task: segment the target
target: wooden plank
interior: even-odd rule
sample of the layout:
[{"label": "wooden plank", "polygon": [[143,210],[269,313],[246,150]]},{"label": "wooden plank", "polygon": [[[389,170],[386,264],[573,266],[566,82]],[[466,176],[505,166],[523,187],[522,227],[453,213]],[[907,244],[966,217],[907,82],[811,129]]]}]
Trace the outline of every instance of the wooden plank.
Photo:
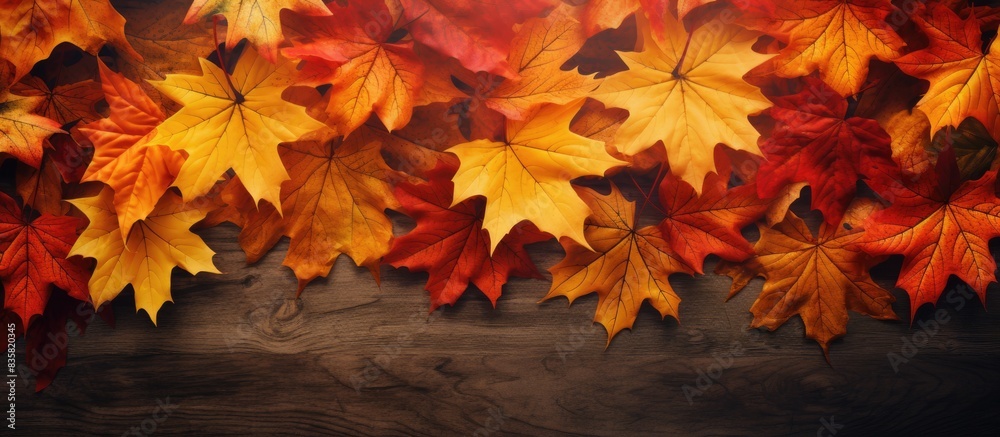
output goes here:
[{"label": "wooden plank", "polygon": [[[960,309],[941,303],[951,318],[896,372],[886,357],[923,330],[906,322],[880,322],[852,313],[848,336],[832,345],[829,365],[815,343],[805,338],[797,318],[775,332],[747,331],[749,308],[761,286],[760,280],[726,304],[729,279],[711,274],[695,278],[676,276],[670,280],[683,300],[680,324],[645,308],[632,331],[620,334],[607,350],[604,329],[590,324],[597,299],[590,295],[567,307],[564,299],[536,303],[547,292],[547,281],[512,280],[494,311],[486,298],[473,290],[456,305],[429,315],[423,275],[383,267],[381,289],[364,270],[342,257],[330,278],[314,282],[295,300],[295,279],[280,263],[288,246],[284,240],[256,266],[245,266],[232,225],[201,231],[216,255],[222,275],[174,274],[174,304],[165,305],[154,328],[145,314],[134,315],[132,296],[124,295],[114,302],[118,325],[114,330],[98,322],[83,337],[71,339],[69,363],[50,388],[39,394],[19,393],[18,428],[39,435],[117,434],[154,430],[157,435],[251,434],[450,435],[796,435],[861,435],[908,434],[995,435],[1000,404],[1000,309],[992,298],[988,312],[975,300]],[[532,247],[533,256],[542,269],[552,265],[563,255],[558,245],[551,241]],[[160,423],[153,420],[158,401],[178,405]],[[894,279],[892,266],[875,270],[880,283],[890,287]],[[904,292],[896,290],[898,314],[909,313]],[[930,311],[920,311],[923,321],[933,317]]]}]

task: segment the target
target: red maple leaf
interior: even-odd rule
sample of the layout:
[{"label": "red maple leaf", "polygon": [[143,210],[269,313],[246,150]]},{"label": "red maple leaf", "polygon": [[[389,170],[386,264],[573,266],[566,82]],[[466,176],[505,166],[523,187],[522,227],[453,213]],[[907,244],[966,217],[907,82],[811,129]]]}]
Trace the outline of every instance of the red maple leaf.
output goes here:
[{"label": "red maple leaf", "polygon": [[82,336],[95,315],[100,316],[113,327],[114,319],[111,305],[103,305],[96,313],[89,302],[82,302],[68,296],[64,293],[58,292],[52,294],[42,316],[35,319],[25,334],[26,343],[25,348],[27,369],[35,378],[35,392],[43,390],[53,382],[58,372],[66,363],[70,336]]},{"label": "red maple leaf", "polygon": [[990,239],[1000,236],[1000,201],[995,194],[996,170],[987,172],[976,180],[961,181],[954,156],[949,150],[940,155],[935,168],[913,177],[902,177],[898,168],[880,169],[881,174],[868,182],[872,189],[891,203],[890,207],[875,213],[865,223],[865,237],[860,243],[861,249],[873,255],[903,254],[904,260],[896,286],[906,290],[911,298],[911,319],[919,307],[927,303],[935,304],[940,297],[950,275],[954,275],[972,287],[985,303],[986,287],[995,281],[996,264],[987,244]]},{"label": "red maple leaf", "polygon": [[729,162],[721,148],[716,148],[716,164],[721,174],[711,173],[706,177],[702,194],[698,196],[692,186],[669,172],[660,183],[658,193],[665,217],[659,226],[666,241],[677,255],[699,273],[703,273],[703,260],[712,253],[728,261],[743,261],[754,254],[753,248],[741,234],[741,229],[761,217],[768,209],[770,202],[762,200],[757,196],[755,184],[743,185],[728,189],[730,175]]},{"label": "red maple leaf", "polygon": [[758,194],[763,198],[773,198],[788,184],[807,181],[812,191],[811,208],[820,210],[828,224],[835,225],[840,222],[847,207],[855,195],[858,180],[874,167],[892,165],[889,135],[880,127],[877,121],[848,115],[848,102],[818,78],[808,77],[801,82],[802,88],[794,94],[770,98],[776,103],[769,113],[776,123],[771,137],[760,144],[767,159],[760,168],[760,173],[768,176],[757,178]]},{"label": "red maple leaf", "polygon": [[406,235],[394,240],[392,248],[382,261],[396,267],[406,267],[414,271],[425,271],[429,273],[426,289],[431,293],[431,311],[443,304],[453,305],[468,287],[470,282],[482,291],[495,306],[503,286],[511,275],[521,277],[543,279],[525,250],[523,245],[548,240],[550,236],[524,224],[516,228],[502,240],[491,257],[489,236],[483,228],[484,201],[480,198],[472,198],[451,207],[453,188],[451,177],[457,169],[453,164],[449,165],[442,162],[428,174],[430,182],[417,184],[402,182],[397,185],[395,192],[404,212],[416,220],[416,228]]},{"label": "red maple leaf", "polygon": [[408,27],[414,39],[443,54],[457,59],[468,69],[475,72],[483,71],[507,77],[516,77],[506,61],[515,32],[513,26],[531,17],[539,15],[542,11],[557,4],[554,0],[517,0],[509,2],[498,2],[490,0],[401,0],[405,20],[410,23]]},{"label": "red maple leaf", "polygon": [[90,274],[82,259],[67,260],[66,256],[77,238],[76,232],[80,219],[72,217],[44,214],[33,220],[28,220],[13,198],[0,192],[0,275],[4,288],[4,304],[6,308],[19,316],[26,327],[33,316],[42,314],[51,292],[50,285],[54,285],[66,291],[71,296],[82,301],[89,300],[88,285]]}]

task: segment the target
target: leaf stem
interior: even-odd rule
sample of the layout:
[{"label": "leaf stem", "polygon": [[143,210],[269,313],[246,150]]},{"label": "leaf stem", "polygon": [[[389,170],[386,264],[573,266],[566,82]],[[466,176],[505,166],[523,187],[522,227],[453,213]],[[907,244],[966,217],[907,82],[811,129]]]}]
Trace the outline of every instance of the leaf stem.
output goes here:
[{"label": "leaf stem", "polygon": [[244,102],[245,98],[234,85],[223,56],[224,53],[220,47],[217,31],[220,20],[221,20],[219,15],[215,15],[213,18],[213,41],[215,45],[216,53],[220,67],[223,71],[228,84],[235,95],[235,99],[234,100],[236,104],[240,104]]},{"label": "leaf stem", "polygon": [[683,78],[681,71],[682,66],[688,52],[692,39],[693,33],[689,33],[685,46],[679,59],[677,64],[672,72],[673,78],[678,79]]},{"label": "leaf stem", "polygon": [[[628,174],[632,182],[643,197],[643,201],[636,215],[636,222],[640,218],[647,205],[651,204],[650,199],[653,193],[657,188],[662,177],[665,176],[664,171],[666,167],[661,164],[651,187],[648,193],[644,191],[631,173]],[[654,208],[666,216],[666,214],[660,207],[654,205]]]}]

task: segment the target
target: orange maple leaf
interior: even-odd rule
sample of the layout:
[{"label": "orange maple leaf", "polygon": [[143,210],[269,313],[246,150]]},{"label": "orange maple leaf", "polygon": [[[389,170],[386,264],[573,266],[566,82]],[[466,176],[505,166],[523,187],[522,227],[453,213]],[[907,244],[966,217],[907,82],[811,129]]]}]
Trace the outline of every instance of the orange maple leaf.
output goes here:
[{"label": "orange maple leaf", "polygon": [[930,87],[915,107],[927,114],[931,126],[930,136],[947,126],[957,127],[967,117],[974,117],[984,124],[995,138],[1000,138],[1000,44],[991,41],[988,51],[983,53],[980,27],[974,18],[963,20],[953,11],[942,5],[936,5],[926,13],[915,13],[913,19],[929,38],[929,44],[927,48],[913,52],[896,60],[896,65],[906,73],[930,81]]},{"label": "orange maple leaf", "polygon": [[587,96],[599,85],[601,81],[579,74],[576,70],[564,71],[559,68],[580,50],[587,38],[583,28],[568,6],[562,5],[543,18],[533,18],[526,21],[512,40],[512,46],[507,63],[518,74],[516,78],[505,80],[493,89],[483,91],[486,106],[499,112],[512,119],[522,119],[533,110],[546,103],[565,104]]},{"label": "orange maple leaf", "polygon": [[891,306],[895,300],[891,293],[874,283],[867,270],[881,260],[859,251],[854,245],[864,236],[860,224],[878,205],[870,199],[858,199],[845,213],[841,222],[835,225],[824,222],[820,227],[819,236],[814,236],[804,221],[789,211],[784,220],[772,227],[760,226],[761,237],[754,247],[757,256],[741,265],[720,263],[716,271],[734,277],[730,297],[734,296],[756,275],[766,279],[763,289],[751,308],[754,318],[750,326],[755,328],[764,326],[773,331],[797,314],[804,323],[806,336],[818,342],[827,356],[830,342],[846,333],[849,310],[883,320],[897,320]]},{"label": "orange maple leaf", "polygon": [[668,280],[672,273],[692,274],[694,270],[671,251],[659,228],[655,226],[636,227],[635,203],[627,201],[615,185],[607,197],[587,188],[577,188],[578,194],[594,213],[587,221],[584,233],[593,251],[569,239],[560,240],[566,252],[565,258],[549,269],[553,277],[552,285],[544,300],[563,295],[572,301],[581,296],[596,292],[600,296],[594,321],[601,323],[607,330],[609,343],[614,335],[626,328],[631,328],[644,301],[648,301],[664,316],[678,317],[678,306],[681,300],[675,293]]},{"label": "orange maple leaf", "polygon": [[[331,3],[332,17],[304,17],[293,21],[291,25],[304,37],[293,39],[293,47],[281,51],[285,56],[304,60],[300,84],[312,85],[331,84],[326,111],[331,115],[328,123],[335,127],[340,135],[348,135],[368,120],[373,111],[390,131],[400,129],[409,122],[417,96],[423,84],[424,65],[415,53],[412,40],[395,40],[395,23],[399,22],[398,11],[392,11],[381,1],[369,3],[363,2],[351,3],[346,7],[339,7]],[[380,26],[370,26],[374,17],[386,17],[387,22]]]},{"label": "orange maple leaf", "polygon": [[107,0],[9,0],[4,2],[4,13],[0,15],[0,59],[6,59],[14,65],[15,73],[12,82],[27,74],[35,63],[47,57],[59,43],[69,42],[94,55],[107,42],[135,57],[141,59],[126,40],[124,33],[125,19],[118,14]]},{"label": "orange maple leaf", "polygon": [[7,153],[24,163],[36,168],[41,164],[43,149],[42,145],[44,139],[53,134],[63,132],[56,121],[40,116],[32,114],[35,109],[44,103],[46,97],[24,97],[12,94],[5,90],[0,89],[0,154]]},{"label": "orange maple leaf", "polygon": [[299,292],[314,278],[327,275],[341,253],[349,255],[358,266],[366,266],[378,280],[379,259],[389,251],[393,225],[385,213],[385,209],[399,207],[388,182],[396,173],[387,166],[380,155],[380,140],[364,129],[360,129],[346,139],[317,137],[280,145],[278,153],[293,178],[282,185],[280,202],[285,215],[281,217],[273,207],[264,204],[254,212],[253,201],[245,197],[234,196],[242,211],[251,211],[241,218],[243,228],[239,238],[250,263],[257,262],[283,235],[291,238],[291,244],[283,264],[293,270],[299,281]]},{"label": "orange maple leaf", "polygon": [[36,114],[52,119],[63,125],[75,122],[89,123],[101,117],[97,111],[96,107],[103,97],[100,84],[92,80],[87,80],[71,84],[55,86],[52,90],[42,79],[32,76],[28,76],[12,86],[11,91],[16,94],[24,96],[37,96],[44,97],[43,102],[35,110]]},{"label": "orange maple leaf", "polygon": [[858,94],[868,75],[870,59],[875,58],[885,62],[890,62],[900,56],[904,41],[884,19],[896,10],[889,0],[768,0],[765,7],[754,8],[740,18],[748,26],[772,35],[788,44],[772,61],[777,75],[791,78],[805,76],[814,71],[819,71],[820,78],[843,96]]},{"label": "orange maple leaf", "polygon": [[107,101],[110,107],[110,117],[81,126],[80,130],[95,146],[94,155],[81,181],[102,181],[114,190],[114,206],[123,238],[128,234],[134,223],[147,217],[173,182],[184,161],[184,155],[165,146],[147,142],[147,135],[166,118],[159,108],[142,90],[138,85],[109,69],[101,62],[99,67],[102,86]]}]

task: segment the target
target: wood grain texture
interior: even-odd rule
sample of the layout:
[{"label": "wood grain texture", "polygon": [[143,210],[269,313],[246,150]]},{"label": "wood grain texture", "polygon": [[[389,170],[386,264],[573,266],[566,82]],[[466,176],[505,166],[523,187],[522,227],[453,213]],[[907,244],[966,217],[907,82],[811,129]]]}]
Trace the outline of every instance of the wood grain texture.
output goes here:
[{"label": "wood grain texture", "polygon": [[[330,278],[314,282],[295,300],[295,278],[281,263],[288,242],[283,241],[257,265],[246,266],[231,225],[200,231],[214,251],[222,275],[174,274],[174,301],[160,312],[158,328],[143,314],[135,315],[131,295],[123,294],[114,304],[118,322],[114,330],[97,321],[85,336],[71,339],[69,362],[49,389],[34,395],[19,387],[18,427],[33,435],[120,435],[153,430],[156,435],[592,435],[832,435],[823,423],[832,420],[838,435],[995,435],[1000,419],[1000,309],[991,290],[988,313],[977,300],[959,310],[941,301],[951,317],[896,373],[886,357],[921,329],[904,322],[880,322],[852,313],[847,338],[832,343],[829,365],[815,343],[806,339],[797,317],[775,332],[746,331],[752,315],[747,311],[763,283],[758,279],[732,301],[724,302],[730,280],[713,274],[693,278],[676,275],[670,279],[681,298],[681,325],[645,307],[632,331],[622,332],[606,350],[604,329],[590,323],[597,298],[590,295],[567,307],[565,299],[537,303],[548,289],[547,281],[514,279],[506,288],[496,310],[474,289],[456,304],[429,315],[423,275],[383,266],[381,289],[367,273],[342,256]],[[533,257],[542,269],[555,264],[563,254],[555,241],[532,246]],[[873,272],[882,286],[892,286],[899,259]],[[159,399],[178,406],[161,422],[152,421]],[[896,313],[909,313],[905,293],[896,289]],[[683,387],[697,388],[702,374],[702,393],[688,400]],[[917,321],[933,319],[932,311],[923,309]],[[726,357],[735,348],[743,353]]]}]

